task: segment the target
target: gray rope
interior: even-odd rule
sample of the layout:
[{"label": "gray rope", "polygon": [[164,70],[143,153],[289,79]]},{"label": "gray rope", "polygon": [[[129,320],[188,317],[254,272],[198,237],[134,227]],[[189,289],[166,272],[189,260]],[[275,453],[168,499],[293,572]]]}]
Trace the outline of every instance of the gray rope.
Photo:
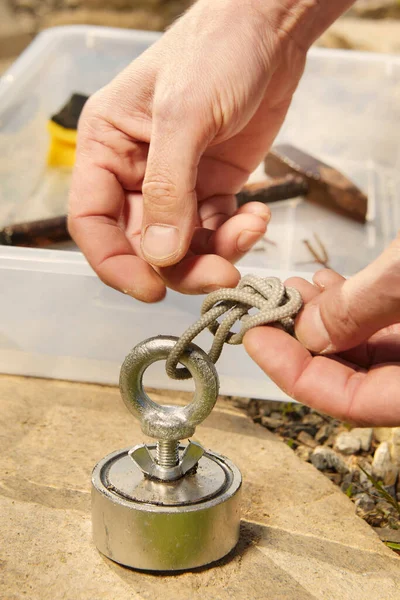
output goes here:
[{"label": "gray rope", "polygon": [[[245,333],[253,327],[270,324],[278,324],[290,333],[294,334],[294,319],[302,307],[302,299],[300,293],[295,288],[287,287],[277,278],[261,278],[251,275],[247,275],[241,280],[236,288],[225,288],[212,292],[205,298],[201,310],[201,317],[190,327],[184,332],[169,355],[166,362],[166,370],[169,377],[175,379],[188,379],[192,377],[186,368],[177,368],[181,354],[192,340],[207,327],[214,336],[214,340],[208,354],[212,362],[216,363],[220,356],[225,343],[236,345],[241,344]],[[234,333],[230,330],[236,321],[241,322],[241,328],[238,333]],[[248,312],[254,308],[260,311],[253,315]],[[225,314],[224,319],[220,322],[217,320]]]}]

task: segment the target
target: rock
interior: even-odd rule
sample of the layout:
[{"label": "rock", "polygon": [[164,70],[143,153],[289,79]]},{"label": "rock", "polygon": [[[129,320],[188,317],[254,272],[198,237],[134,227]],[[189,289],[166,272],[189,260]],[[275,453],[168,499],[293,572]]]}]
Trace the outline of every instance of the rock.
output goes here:
[{"label": "rock", "polygon": [[355,500],[355,503],[356,507],[366,512],[368,512],[372,511],[375,507],[375,503],[372,497],[365,493],[361,493],[354,496]]},{"label": "rock", "polygon": [[[384,486],[383,487],[385,490],[392,498],[396,499],[396,479],[392,484]],[[400,520],[400,516],[399,514],[399,518]]]},{"label": "rock", "polygon": [[317,427],[321,426],[324,422],[323,418],[319,415],[316,413],[308,413],[310,414],[306,414],[303,418],[303,423],[308,425],[312,425]]},{"label": "rock", "polygon": [[382,499],[377,502],[376,506],[376,510],[380,512],[386,516],[392,515],[395,509],[388,501]]},{"label": "rock", "polygon": [[392,428],[391,445],[391,455],[392,461],[395,466],[400,469],[400,427]]},{"label": "rock", "polygon": [[312,437],[314,437],[317,431],[317,429],[315,426],[302,423],[293,423],[289,422],[291,423],[285,423],[285,431],[287,431],[290,435],[295,436],[297,435],[301,432],[305,432]]},{"label": "rock", "polygon": [[[358,468],[359,464],[358,461],[359,457],[356,455],[346,455],[345,459],[344,459],[351,472],[355,474],[356,470],[358,473]],[[355,475],[354,478],[355,480]]]},{"label": "rock", "polygon": [[310,448],[316,448],[318,445],[314,438],[305,431],[301,431],[298,435],[297,437],[297,441],[304,445],[309,447]]},{"label": "rock", "polygon": [[360,487],[359,482],[359,469],[355,470],[350,470],[350,472],[346,474],[342,477],[341,490],[348,495],[350,487],[351,493],[351,497],[355,495],[359,492]]},{"label": "rock", "polygon": [[335,446],[337,450],[344,454],[354,454],[358,452],[361,447],[361,443],[359,438],[354,436],[351,432],[342,432],[337,438]]},{"label": "rock", "polygon": [[[360,483],[360,484],[364,490],[370,490],[373,486],[372,482],[369,479],[366,474],[362,471],[361,470],[359,475]],[[366,468],[367,472],[371,471],[370,470],[370,466]],[[365,466],[362,467],[365,469]]]},{"label": "rock", "polygon": [[279,419],[275,419],[271,417],[267,417],[263,416],[261,419],[261,423],[262,425],[270,430],[275,430],[279,428],[283,423],[283,421]]},{"label": "rock", "polygon": [[325,473],[325,476],[332,481],[335,485],[340,486],[342,478],[342,475],[339,473]]},{"label": "rock", "polygon": [[368,452],[371,446],[373,434],[373,428],[355,428],[351,430],[350,434],[360,440],[361,448],[364,451]]},{"label": "rock", "polygon": [[332,469],[342,474],[349,472],[349,470],[343,459],[330,448],[323,446],[318,446],[313,452],[311,456],[311,462],[318,470],[323,471],[327,470]]},{"label": "rock", "polygon": [[377,479],[381,481],[386,485],[393,485],[393,484],[397,477],[397,468],[392,464],[389,442],[382,442],[378,447],[375,452],[372,464],[372,475]]},{"label": "rock", "polygon": [[348,474],[344,476],[340,485],[341,491],[350,497],[353,497],[354,493],[354,487],[351,478],[352,477],[348,478]]},{"label": "rock", "polygon": [[258,400],[256,399],[250,399],[248,404],[247,407],[247,414],[250,418],[254,419],[256,417],[260,415],[260,404]]},{"label": "rock", "polygon": [[391,428],[383,427],[375,427],[373,430],[373,434],[375,439],[379,442],[383,442],[388,441],[391,439],[392,435],[392,430]]},{"label": "rock", "polygon": [[273,411],[270,413],[270,417],[275,420],[282,420],[282,413],[281,413],[277,411]]},{"label": "rock", "polygon": [[387,525],[387,520],[385,516],[381,512],[374,509],[367,513],[361,509],[360,514],[357,509],[357,514],[365,519],[367,523],[373,527],[383,527]]},{"label": "rock", "polygon": [[311,457],[312,452],[312,448],[302,445],[300,445],[296,448],[295,453],[298,457],[307,462],[309,462]]},{"label": "rock", "polygon": [[333,448],[335,445],[337,437],[337,433],[336,432],[332,432],[325,443],[323,444],[326,446]]},{"label": "rock", "polygon": [[396,543],[400,544],[400,529],[397,530],[389,528],[379,528],[381,529],[376,529],[375,532],[379,537],[382,541],[387,541]]},{"label": "rock", "polygon": [[330,424],[326,423],[326,424],[322,425],[318,431],[315,436],[315,440],[320,444],[324,444],[328,439],[332,432],[332,427]]},{"label": "rock", "polygon": [[290,403],[282,407],[282,412],[285,417],[292,421],[302,421],[305,416],[307,416],[308,407],[295,403]]}]

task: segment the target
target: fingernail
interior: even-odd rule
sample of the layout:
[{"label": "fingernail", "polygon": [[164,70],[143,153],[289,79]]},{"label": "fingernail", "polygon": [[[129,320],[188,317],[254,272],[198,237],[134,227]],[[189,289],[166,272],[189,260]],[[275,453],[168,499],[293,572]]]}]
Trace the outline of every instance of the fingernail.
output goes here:
[{"label": "fingernail", "polygon": [[332,351],[333,347],[329,335],[321,318],[320,309],[318,305],[306,306],[300,316],[296,325],[296,337],[303,345],[311,351],[319,354],[323,353],[326,354]]},{"label": "fingernail", "polygon": [[142,242],[142,249],[145,255],[149,258],[153,258],[157,260],[161,260],[166,259],[174,255],[179,249],[179,244],[180,240],[179,235],[179,231],[176,227],[158,224],[156,225],[150,225],[146,228]]},{"label": "fingernail", "polygon": [[215,284],[211,284],[209,285],[204,287],[202,291],[206,294],[213,292],[220,289],[222,287],[220,286]]},{"label": "fingernail", "polygon": [[254,211],[254,213],[261,217],[267,224],[269,222],[271,217],[271,213],[269,209],[261,203],[258,204],[260,204]]},{"label": "fingernail", "polygon": [[256,232],[247,230],[242,232],[241,232],[238,238],[237,243],[237,248],[241,253],[246,252],[264,235],[260,232]]}]

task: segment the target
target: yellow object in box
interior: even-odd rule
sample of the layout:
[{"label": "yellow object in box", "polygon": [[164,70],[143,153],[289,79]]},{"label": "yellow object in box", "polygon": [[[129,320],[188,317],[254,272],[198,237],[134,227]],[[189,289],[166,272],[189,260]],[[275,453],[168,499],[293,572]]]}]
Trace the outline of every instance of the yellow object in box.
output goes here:
[{"label": "yellow object in box", "polygon": [[63,166],[73,166],[75,162],[77,133],[77,130],[67,129],[50,120],[47,127],[51,137],[49,150],[47,160],[47,164],[52,167]]},{"label": "yellow object in box", "polygon": [[75,93],[58,113],[52,116],[48,124],[48,130],[50,134],[50,145],[47,160],[48,165],[52,167],[72,167],[75,162],[78,122],[83,108],[88,98],[87,96]]}]

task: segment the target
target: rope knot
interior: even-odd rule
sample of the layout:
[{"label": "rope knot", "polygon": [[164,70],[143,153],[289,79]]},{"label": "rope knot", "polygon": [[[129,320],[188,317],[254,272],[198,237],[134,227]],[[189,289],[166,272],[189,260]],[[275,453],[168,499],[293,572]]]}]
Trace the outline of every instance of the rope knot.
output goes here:
[{"label": "rope knot", "polygon": [[[187,379],[192,377],[186,368],[177,368],[179,358],[187,344],[191,342],[203,329],[207,328],[215,336],[208,355],[214,364],[218,361],[225,343],[236,345],[241,344],[245,333],[253,327],[270,324],[278,324],[289,333],[293,334],[294,328],[294,319],[302,306],[302,299],[300,293],[295,288],[285,287],[279,279],[274,277],[266,278],[260,278],[253,275],[247,275],[241,280],[236,288],[223,288],[210,293],[205,299],[202,306],[200,319],[183,334],[171,352],[166,363],[166,368],[168,376],[174,379]],[[237,321],[241,324],[239,332],[235,333],[230,330]],[[251,309],[259,309],[255,314],[250,314]]]}]

